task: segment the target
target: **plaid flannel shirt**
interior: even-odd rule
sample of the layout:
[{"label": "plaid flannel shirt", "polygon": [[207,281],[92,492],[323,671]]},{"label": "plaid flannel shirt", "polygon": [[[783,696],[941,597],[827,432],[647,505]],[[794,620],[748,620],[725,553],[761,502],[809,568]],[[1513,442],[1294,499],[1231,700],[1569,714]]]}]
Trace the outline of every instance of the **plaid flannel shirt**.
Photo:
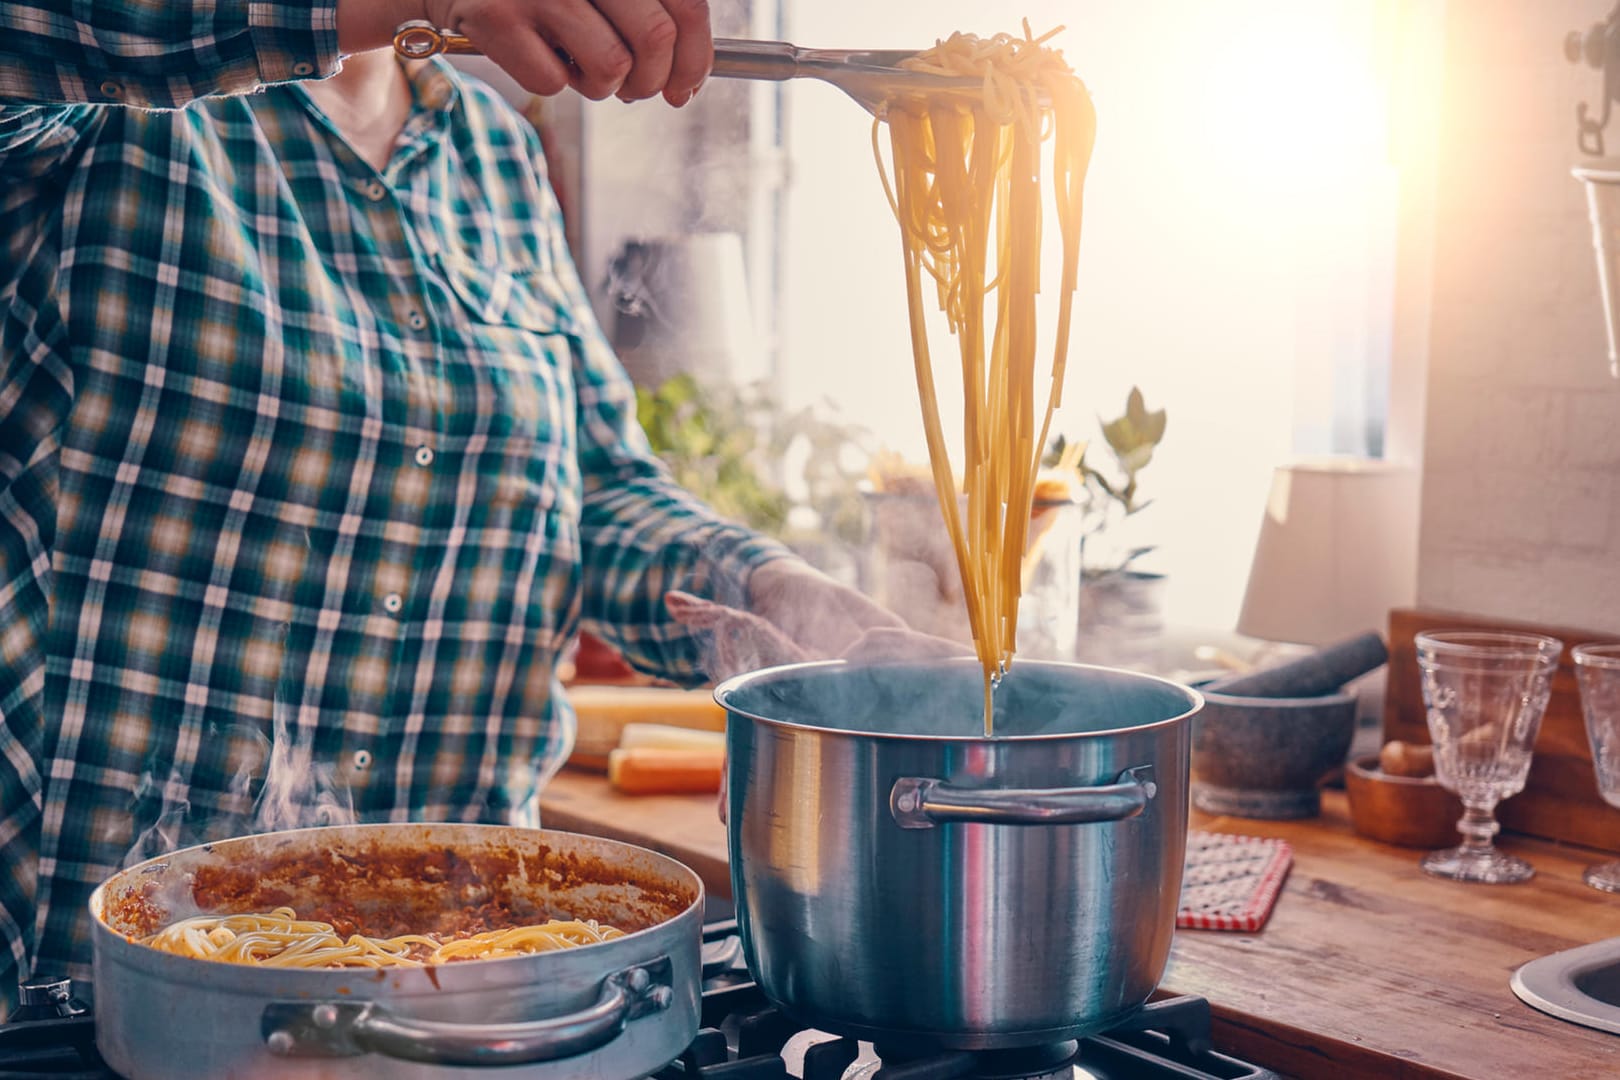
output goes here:
[{"label": "plaid flannel shirt", "polygon": [[243,828],[262,786],[272,722],[319,767],[332,769],[362,821],[461,820],[537,824],[536,792],[570,747],[573,722],[554,673],[557,654],[582,620],[644,669],[684,681],[698,678],[699,644],[666,616],[660,597],[672,586],[733,599],[754,566],[785,551],[716,516],[669,481],[635,423],[633,391],[595,322],[569,255],[535,131],[490,89],[436,60],[411,69],[415,105],[388,167],[379,174],[349,148],[296,81],[338,68],[333,0],[93,4],[55,2],[0,5],[0,750],[0,993],[10,966],[88,977],[88,894],[144,844],[187,843]]}]

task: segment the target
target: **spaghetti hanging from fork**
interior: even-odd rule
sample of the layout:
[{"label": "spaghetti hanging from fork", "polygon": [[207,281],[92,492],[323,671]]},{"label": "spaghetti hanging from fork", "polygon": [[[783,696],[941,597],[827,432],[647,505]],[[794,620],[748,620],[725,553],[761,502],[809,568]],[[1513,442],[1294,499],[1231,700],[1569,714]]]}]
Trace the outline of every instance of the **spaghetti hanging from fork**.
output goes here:
[{"label": "spaghetti hanging from fork", "polygon": [[[1027,537],[1037,477],[1054,410],[1061,404],[1080,242],[1083,185],[1095,137],[1095,114],[1086,89],[1058,52],[1045,44],[1053,34],[1034,37],[1026,21],[1023,38],[1002,34],[986,39],[958,33],[903,63],[926,74],[979,80],[976,101],[955,93],[895,101],[873,124],[873,144],[886,194],[900,226],[915,372],[935,489],[960,572],[976,651],[984,673],[984,730],[993,735],[993,692],[1012,663]],[[1040,286],[1042,145],[1052,141],[1052,183],[1063,252],[1057,323],[1045,405],[1037,403],[1036,297]],[[957,476],[941,421],[923,301],[925,275],[934,282],[936,299],[958,344],[963,410],[960,477],[966,508],[959,506]],[[890,164],[885,167],[879,129],[889,125]]]}]

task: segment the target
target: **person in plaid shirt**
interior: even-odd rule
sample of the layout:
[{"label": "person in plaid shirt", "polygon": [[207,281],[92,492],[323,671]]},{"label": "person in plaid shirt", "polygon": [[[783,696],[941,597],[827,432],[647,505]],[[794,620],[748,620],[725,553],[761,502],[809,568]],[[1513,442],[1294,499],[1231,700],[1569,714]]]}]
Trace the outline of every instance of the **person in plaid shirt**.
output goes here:
[{"label": "person in plaid shirt", "polygon": [[537,792],[570,747],[573,722],[557,679],[557,656],[583,624],[644,671],[687,683],[702,681],[703,634],[671,617],[663,599],[672,589],[753,610],[825,655],[894,617],[753,533],[723,520],[670,481],[635,423],[633,391],[597,326],[569,255],[535,131],[493,91],[438,59],[403,63],[386,46],[396,25],[412,17],[459,29],[530,91],[689,101],[713,57],[702,0],[221,0],[28,1],[0,6],[0,745],[0,985],[47,972],[89,978],[88,894],[128,858],[252,823],[272,732],[300,747],[345,790],[360,821],[453,820],[538,824]]}]

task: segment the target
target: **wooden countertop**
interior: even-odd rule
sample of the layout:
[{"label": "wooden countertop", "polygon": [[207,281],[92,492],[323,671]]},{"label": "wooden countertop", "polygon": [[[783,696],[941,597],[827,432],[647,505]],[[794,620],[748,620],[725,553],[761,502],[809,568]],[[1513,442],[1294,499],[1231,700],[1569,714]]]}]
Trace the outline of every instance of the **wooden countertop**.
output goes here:
[{"label": "wooden countertop", "polygon": [[[1513,969],[1537,956],[1620,935],[1620,899],[1584,886],[1579,875],[1599,852],[1510,836],[1501,845],[1531,861],[1539,872],[1531,882],[1512,886],[1471,886],[1429,878],[1417,868],[1420,852],[1371,842],[1352,833],[1342,792],[1329,791],[1320,817],[1290,823],[1194,814],[1193,828],[1287,839],[1294,848],[1294,866],[1269,923],[1260,932],[1178,931],[1162,992],[1201,994],[1213,1004],[1216,1045],[1230,1053],[1303,1080],[1406,1080],[1438,1078],[1584,1080],[1620,1076],[1620,1037],[1554,1019],[1519,1002],[1508,986]],[[692,867],[713,892],[729,896],[725,835],[712,796],[621,796],[597,774],[563,770],[543,793],[542,812],[545,826],[611,837],[657,849]]]}]

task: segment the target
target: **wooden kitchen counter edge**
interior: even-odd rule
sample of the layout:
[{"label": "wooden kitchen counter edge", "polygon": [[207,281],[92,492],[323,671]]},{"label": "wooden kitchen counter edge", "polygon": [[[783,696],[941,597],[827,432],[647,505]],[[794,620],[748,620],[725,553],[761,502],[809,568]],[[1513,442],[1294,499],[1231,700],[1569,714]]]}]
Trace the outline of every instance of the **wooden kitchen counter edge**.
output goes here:
[{"label": "wooden kitchen counter edge", "polygon": [[[1620,899],[1584,886],[1581,869],[1602,855],[1583,849],[1508,836],[1502,846],[1530,860],[1539,873],[1531,882],[1513,886],[1468,886],[1427,877],[1416,866],[1422,852],[1375,843],[1352,833],[1342,793],[1329,791],[1319,818],[1285,822],[1194,815],[1193,827],[1229,833],[1282,837],[1294,847],[1294,866],[1267,927],[1255,934],[1179,930],[1162,992],[1202,994],[1213,1004],[1218,1045],[1232,1054],[1306,1080],[1543,1077],[1555,1080],[1620,1077],[1620,1037],[1569,1024],[1533,1010],[1514,997],[1507,982],[1516,966],[1541,955],[1620,935]],[[565,770],[548,785],[541,802],[545,827],[603,835],[660,851],[692,867],[713,892],[729,894],[725,837],[712,796],[622,796],[598,774]]]}]

